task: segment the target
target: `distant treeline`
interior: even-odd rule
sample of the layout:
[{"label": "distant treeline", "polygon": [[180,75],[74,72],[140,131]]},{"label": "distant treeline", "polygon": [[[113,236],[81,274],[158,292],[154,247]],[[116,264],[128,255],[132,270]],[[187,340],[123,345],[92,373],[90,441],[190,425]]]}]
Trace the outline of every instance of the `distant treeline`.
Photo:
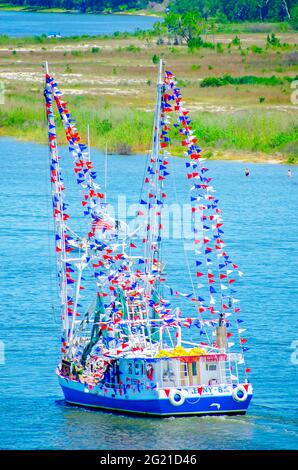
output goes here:
[{"label": "distant treeline", "polygon": [[[49,9],[56,8],[71,10],[78,10],[82,12],[99,12],[120,11],[124,11],[128,9],[143,9],[148,7],[150,0],[2,0],[1,3],[15,6],[34,7],[41,7]],[[163,0],[155,0],[155,3],[162,3]]]},{"label": "distant treeline", "polygon": [[175,0],[170,2],[170,10],[176,13],[184,13],[190,11],[198,11],[203,18],[214,17],[221,18],[222,22],[227,21],[277,21],[290,20],[292,16],[297,14],[297,0]]},{"label": "distant treeline", "polygon": [[[165,12],[170,12],[182,14],[192,11],[198,12],[200,16],[206,19],[213,17],[222,22],[261,21],[275,21],[294,20],[298,15],[298,0],[171,0]],[[151,8],[157,3],[163,3],[163,0],[55,0],[2,0],[2,4],[6,3],[7,5],[30,7],[58,8],[70,10],[78,10],[84,12],[104,12],[123,11],[131,9],[140,9]]]}]

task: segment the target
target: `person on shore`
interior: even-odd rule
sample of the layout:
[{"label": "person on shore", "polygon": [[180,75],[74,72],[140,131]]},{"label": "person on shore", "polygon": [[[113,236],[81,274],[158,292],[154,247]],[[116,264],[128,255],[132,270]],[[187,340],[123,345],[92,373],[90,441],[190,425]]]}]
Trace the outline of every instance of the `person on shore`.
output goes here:
[{"label": "person on shore", "polygon": [[245,176],[248,176],[246,177],[250,176],[250,172],[249,168],[245,168]]},{"label": "person on shore", "polygon": [[292,177],[292,173],[291,169],[288,169],[288,177]]}]

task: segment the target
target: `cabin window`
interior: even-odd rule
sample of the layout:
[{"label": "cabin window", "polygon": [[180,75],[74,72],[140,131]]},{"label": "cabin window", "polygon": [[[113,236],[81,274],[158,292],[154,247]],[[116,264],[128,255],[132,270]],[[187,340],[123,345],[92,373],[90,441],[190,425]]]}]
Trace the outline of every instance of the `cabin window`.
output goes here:
[{"label": "cabin window", "polygon": [[192,375],[195,376],[197,375],[197,364],[196,362],[192,362]]},{"label": "cabin window", "polygon": [[133,371],[132,373],[132,363],[129,363],[128,366],[128,374],[131,375],[132,375]]},{"label": "cabin window", "polygon": [[209,371],[216,371],[217,369],[217,365],[215,364],[206,364],[206,370]]},{"label": "cabin window", "polygon": [[138,376],[141,374],[142,375],[143,370],[142,363],[141,365],[138,361],[136,364],[135,362],[135,375]]},{"label": "cabin window", "polygon": [[181,385],[188,385],[188,370],[187,363],[180,363],[180,371]]}]

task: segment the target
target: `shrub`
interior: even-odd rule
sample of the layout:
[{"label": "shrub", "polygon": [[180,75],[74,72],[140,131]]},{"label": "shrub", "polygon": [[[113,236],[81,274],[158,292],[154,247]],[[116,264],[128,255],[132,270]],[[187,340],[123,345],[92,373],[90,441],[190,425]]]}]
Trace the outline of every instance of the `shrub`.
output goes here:
[{"label": "shrub", "polygon": [[91,50],[92,53],[98,53],[102,50],[98,47],[92,47]]},{"label": "shrub", "polygon": [[266,39],[267,46],[280,47],[281,45],[279,38],[278,39],[275,35],[275,33],[271,33],[271,36],[269,33],[267,36],[267,41]]},{"label": "shrub", "polygon": [[132,44],[133,45],[130,45],[124,48],[126,50],[124,51],[136,53],[141,51],[140,47],[136,46]]},{"label": "shrub", "polygon": [[155,53],[152,57],[152,61],[154,64],[158,64],[160,59],[159,56],[158,57]]},{"label": "shrub", "polygon": [[263,51],[264,50],[260,47],[255,45],[252,45],[251,48],[250,48],[253,53],[261,54]]},{"label": "shrub", "polygon": [[219,87],[224,85],[225,84],[221,78],[213,77],[207,77],[201,81],[200,86],[203,87]]},{"label": "shrub", "polygon": [[200,36],[199,36],[192,38],[187,41],[187,45],[190,50],[197,49],[203,46],[203,42],[204,43]]},{"label": "shrub", "polygon": [[209,42],[203,42],[202,45],[203,48],[215,49],[215,45],[213,43]]},{"label": "shrub", "polygon": [[235,36],[233,40],[232,39],[231,44],[235,46],[239,46],[241,45],[241,41],[239,37],[237,36]]},{"label": "shrub", "polygon": [[[270,77],[262,77],[254,76],[250,75],[237,77],[233,77],[227,74],[222,77],[205,77],[200,84],[201,87],[216,87],[228,85],[263,85],[272,86],[284,84],[284,80],[286,80],[290,77],[279,78],[274,75]],[[290,78],[291,82],[294,79]]]},{"label": "shrub", "polygon": [[217,43],[216,46],[216,52],[219,53],[224,53],[224,48],[222,44],[221,43]]}]

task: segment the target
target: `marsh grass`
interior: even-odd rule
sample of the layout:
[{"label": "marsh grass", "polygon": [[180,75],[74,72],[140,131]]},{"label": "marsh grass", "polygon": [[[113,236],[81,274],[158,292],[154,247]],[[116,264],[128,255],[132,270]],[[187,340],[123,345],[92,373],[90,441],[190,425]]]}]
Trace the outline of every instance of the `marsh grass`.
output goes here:
[{"label": "marsh grass", "polygon": [[[274,111],[266,111],[250,110],[230,113],[196,113],[193,117],[193,124],[201,146],[210,150],[214,149],[248,151],[287,155],[292,159],[298,158],[298,125],[294,114]],[[146,152],[150,148],[153,116],[151,113],[121,106],[108,106],[103,102],[97,107],[91,98],[77,96],[68,100],[70,107],[76,119],[78,130],[86,141],[87,124],[91,127],[92,145],[102,149],[107,145],[110,153]],[[36,95],[35,100],[24,95],[17,98],[8,97],[8,106],[0,108],[0,123],[1,133],[7,133],[30,140],[41,142],[46,142],[46,129],[44,111]],[[174,152],[181,156],[182,152],[177,133],[172,131],[171,135]],[[64,143],[64,134],[59,120],[57,118],[59,141]]]},{"label": "marsh grass", "polygon": [[[47,59],[54,73],[77,121],[79,133],[86,142],[87,124],[90,124],[92,145],[103,149],[107,143],[109,153],[145,152],[150,149],[157,68],[156,63],[161,56],[166,62],[168,69],[174,71],[181,87],[186,107],[193,107],[192,115],[201,146],[209,157],[217,157],[221,149],[226,156],[233,152],[264,152],[267,156],[278,155],[278,159],[295,161],[298,157],[297,142],[297,110],[290,105],[291,82],[298,71],[297,53],[294,45],[297,41],[295,34],[283,36],[292,43],[292,51],[266,49],[266,36],[255,35],[255,42],[265,51],[261,54],[251,53],[251,35],[242,35],[238,37],[244,49],[238,50],[236,45],[227,50],[226,45],[233,41],[234,36],[219,36],[214,39],[215,44],[222,43],[220,50],[203,48],[190,54],[185,46],[148,45],[145,39],[119,36],[104,38],[67,38],[63,41],[55,39],[23,38],[28,44],[18,49],[20,38],[0,39],[5,43],[0,52],[0,65],[1,79],[5,84],[5,105],[0,107],[0,133],[38,142],[46,142],[46,129],[44,117],[42,89],[42,62]],[[212,74],[212,79],[221,80],[226,76],[227,86],[215,86],[201,87],[202,80],[209,79]],[[176,136],[172,135],[173,152],[182,155],[181,147]],[[60,141],[65,144],[64,134],[59,124]],[[13,55],[12,50],[17,50],[17,56]],[[211,108],[214,112],[202,112]]]}]

